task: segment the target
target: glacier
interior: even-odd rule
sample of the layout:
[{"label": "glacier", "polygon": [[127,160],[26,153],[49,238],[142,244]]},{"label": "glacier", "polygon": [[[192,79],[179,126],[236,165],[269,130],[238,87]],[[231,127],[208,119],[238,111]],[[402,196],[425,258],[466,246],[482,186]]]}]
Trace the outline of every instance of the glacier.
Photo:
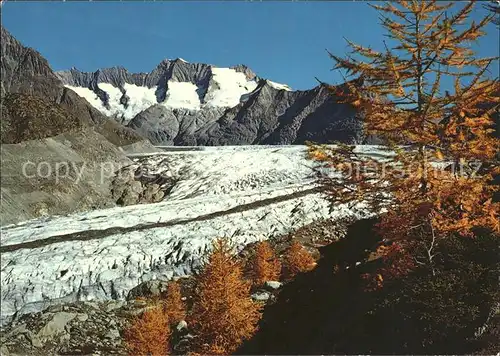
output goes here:
[{"label": "glacier", "polygon": [[[366,208],[361,202],[353,209],[343,205],[332,207],[316,188],[313,172],[314,163],[306,159],[306,146],[229,146],[225,147],[202,147],[177,149],[159,148],[157,153],[130,155],[135,166],[173,177],[177,182],[163,203],[118,207],[60,216],[44,217],[2,227],[1,246],[1,319],[3,324],[14,315],[41,310],[50,305],[61,301],[124,299],[130,289],[144,281],[154,279],[168,280],[176,276],[188,275],[201,264],[214,239],[219,237],[230,238],[239,250],[249,243],[282,235],[319,219],[368,216]],[[377,147],[359,147],[360,154],[377,154]]]}]

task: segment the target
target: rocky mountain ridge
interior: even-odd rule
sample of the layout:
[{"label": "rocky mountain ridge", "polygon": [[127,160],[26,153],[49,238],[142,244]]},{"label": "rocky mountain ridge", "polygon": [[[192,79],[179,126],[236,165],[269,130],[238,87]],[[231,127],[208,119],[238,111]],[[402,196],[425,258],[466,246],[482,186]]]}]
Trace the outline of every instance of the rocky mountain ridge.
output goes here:
[{"label": "rocky mountain ridge", "polygon": [[[38,107],[44,107],[51,106],[55,111],[62,112],[77,119],[80,127],[91,127],[104,136],[112,143],[122,147],[145,139],[132,130],[116,123],[116,121],[111,120],[93,107],[73,91],[65,87],[63,83],[53,71],[45,58],[34,49],[26,47],[11,35],[5,28],[1,26],[1,71],[2,75],[0,93],[2,98],[2,143],[18,143],[25,139],[22,134],[22,130],[13,133],[8,131],[10,126],[17,126],[16,121],[25,120],[14,113],[20,108],[7,105],[11,103],[19,103],[19,100],[3,100],[11,94],[23,95],[23,102],[30,101],[32,96],[37,101],[41,100],[46,103]],[[38,132],[36,138],[50,137],[65,132],[66,128],[61,126],[55,132],[52,127],[49,133]],[[36,124],[39,116],[47,116],[48,111],[41,113],[32,112],[32,117],[26,122],[25,127]],[[8,136],[9,142],[3,140]]]},{"label": "rocky mountain ridge", "polygon": [[5,28],[1,27],[1,128],[2,194],[0,224],[4,225],[42,216],[90,210],[94,208],[114,206],[115,202],[110,190],[113,172],[104,172],[104,167],[116,170],[131,163],[124,151],[133,146],[136,150],[152,150],[152,145],[136,132],[105,116],[73,91],[65,87],[43,56],[35,50],[25,46],[13,37]]},{"label": "rocky mountain ridge", "polygon": [[226,69],[199,63],[189,63],[181,59],[162,61],[151,73],[131,73],[122,67],[101,69],[91,73],[73,69],[56,73],[65,86],[88,100],[95,108],[138,132],[157,145],[210,145],[287,144],[302,144],[306,141],[361,143],[366,141],[362,131],[362,124],[355,110],[350,105],[339,103],[327,85],[322,84],[310,90],[295,91],[286,85],[261,78],[243,64]]}]

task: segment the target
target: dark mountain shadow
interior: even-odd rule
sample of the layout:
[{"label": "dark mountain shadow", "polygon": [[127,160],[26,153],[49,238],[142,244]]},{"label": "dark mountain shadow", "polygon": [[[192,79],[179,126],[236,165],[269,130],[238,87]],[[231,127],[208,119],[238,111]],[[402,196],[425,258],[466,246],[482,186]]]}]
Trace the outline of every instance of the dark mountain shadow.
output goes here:
[{"label": "dark mountain shadow", "polygon": [[[340,354],[370,351],[363,345],[358,345],[355,340],[341,339],[340,335],[346,335],[345,331],[363,325],[363,319],[370,304],[370,294],[362,291],[363,281],[360,275],[375,267],[376,261],[355,266],[356,262],[366,260],[370,249],[381,240],[371,231],[376,220],[369,219],[356,222],[350,227],[346,238],[320,249],[321,257],[316,268],[311,272],[298,275],[295,280],[285,285],[281,291],[276,302],[266,307],[258,333],[238,350],[237,354]],[[338,272],[334,273],[337,265]],[[350,332],[346,334],[355,335]]]},{"label": "dark mountain shadow", "polygon": [[[317,266],[313,271],[298,275],[296,279],[284,285],[275,302],[266,306],[259,330],[253,338],[242,345],[237,354],[478,354],[499,346],[495,338],[498,332],[493,323],[497,322],[498,284],[499,248],[498,235],[480,231],[475,239],[452,236],[442,241],[435,253],[440,257],[435,262],[436,276],[425,266],[417,268],[410,274],[385,284],[383,288],[375,292],[365,292],[366,282],[362,274],[372,273],[382,266],[382,260],[370,253],[382,241],[373,231],[374,219],[357,221],[349,229],[346,238],[319,249],[321,256]],[[475,333],[482,328],[486,331],[481,340]]]}]

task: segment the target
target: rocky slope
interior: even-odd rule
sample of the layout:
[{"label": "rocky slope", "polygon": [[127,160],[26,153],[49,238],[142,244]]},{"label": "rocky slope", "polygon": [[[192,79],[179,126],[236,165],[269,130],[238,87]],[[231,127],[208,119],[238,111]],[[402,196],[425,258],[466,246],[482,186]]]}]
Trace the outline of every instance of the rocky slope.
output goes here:
[{"label": "rocky slope", "polygon": [[125,154],[101,135],[90,128],[86,128],[78,131],[65,132],[53,137],[36,140],[31,140],[15,144],[3,144],[1,154],[2,167],[1,206],[1,223],[4,225],[47,215],[62,215],[75,211],[85,211],[93,209],[114,206],[115,201],[111,193],[111,185],[114,172],[124,166],[132,163]]},{"label": "rocky slope", "polygon": [[133,130],[125,127],[103,115],[85,100],[63,85],[44,58],[36,51],[24,46],[2,27],[1,32],[1,144],[2,177],[1,225],[9,224],[45,215],[62,214],[99,207],[113,206],[115,201],[111,193],[111,184],[114,171],[131,162],[119,146],[134,147],[144,150],[152,149],[151,144]]},{"label": "rocky slope", "polygon": [[[68,129],[62,124],[55,130],[51,125],[45,133],[44,126],[39,120],[50,121],[53,110],[58,112],[57,117],[65,116],[77,118],[79,126],[92,127],[112,143],[120,146],[143,140],[141,136],[132,130],[124,127],[106,117],[73,91],[65,87],[61,81],[52,70],[46,59],[33,49],[24,46],[9,33],[5,28],[1,26],[1,71],[2,75],[0,93],[2,97],[2,123],[7,122],[6,126],[17,126],[16,121],[22,120],[26,121],[25,126],[38,126],[38,132],[32,137],[26,137],[22,134],[18,137],[10,137],[6,142],[2,131],[2,143],[17,143],[28,138],[43,138],[60,134]],[[19,115],[24,109],[26,103],[32,99],[38,101],[42,100],[46,103],[38,106],[38,110],[45,109],[40,112],[33,111],[29,120],[20,119]],[[24,98],[21,102],[17,100],[3,100],[11,94],[21,94]]]},{"label": "rocky slope", "polygon": [[325,84],[307,91],[294,91],[286,85],[273,82],[259,77],[246,66],[241,65],[230,68],[218,68],[211,65],[185,62],[181,59],[162,61],[151,73],[131,73],[121,67],[107,68],[91,73],[81,72],[74,68],[68,71],[58,72],[58,76],[65,85],[89,101],[95,108],[132,128],[158,145],[236,145],[259,144],[302,144],[306,141],[326,142],[334,140],[351,143],[365,142],[362,132],[362,126],[351,106],[339,103]]}]

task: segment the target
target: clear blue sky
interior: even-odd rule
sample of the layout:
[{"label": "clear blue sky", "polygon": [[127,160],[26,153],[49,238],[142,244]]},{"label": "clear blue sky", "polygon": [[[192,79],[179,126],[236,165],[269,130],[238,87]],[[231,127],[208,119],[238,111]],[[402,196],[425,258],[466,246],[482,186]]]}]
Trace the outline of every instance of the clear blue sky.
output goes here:
[{"label": "clear blue sky", "polygon": [[[336,54],[343,54],[346,48],[342,36],[359,43],[379,48],[383,38],[376,11],[361,1],[353,2],[191,2],[21,2],[7,1],[2,8],[2,24],[17,38],[25,44],[36,49],[47,58],[54,70],[68,69],[73,66],[84,71],[94,71],[99,68],[121,65],[133,72],[149,72],[163,59],[181,57],[191,62],[202,62],[224,67],[245,63],[260,76],[279,82],[288,84],[295,89],[309,89],[317,84],[314,76],[331,83],[340,83],[341,79],[338,74],[330,70],[333,63],[328,57],[325,48]],[[480,54],[486,56],[499,55],[499,35],[494,26],[490,24],[487,37],[481,40],[479,47]],[[474,16],[478,20],[485,12],[478,6]]]}]

